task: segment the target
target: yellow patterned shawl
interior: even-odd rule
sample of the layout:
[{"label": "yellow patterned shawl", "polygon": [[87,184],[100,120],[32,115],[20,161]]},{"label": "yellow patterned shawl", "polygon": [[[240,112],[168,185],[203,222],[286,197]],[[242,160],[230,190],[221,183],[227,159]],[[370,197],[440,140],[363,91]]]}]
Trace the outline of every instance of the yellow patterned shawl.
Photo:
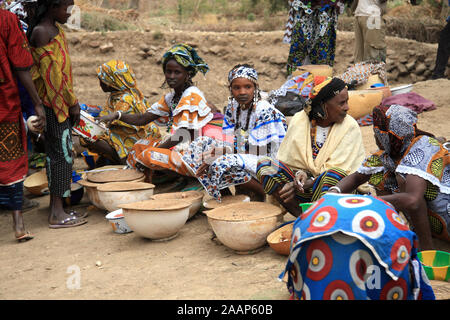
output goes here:
[{"label": "yellow patterned shawl", "polygon": [[71,60],[69,55],[67,42],[63,29],[57,24],[59,31],[58,35],[49,43],[43,47],[35,48],[31,48],[33,58],[35,65],[32,69],[32,76],[40,97],[45,106],[52,108],[59,122],[64,122],[69,116],[69,108],[79,103],[73,91],[73,81]]},{"label": "yellow patterned shawl", "polygon": [[[98,78],[107,85],[117,90],[111,93],[108,99],[107,104],[101,111],[101,116],[117,111],[128,114],[144,114],[149,106],[144,96],[137,86],[135,75],[131,67],[126,63],[120,60],[112,60],[97,68]],[[127,124],[121,121],[115,120],[110,128],[109,135],[105,135],[100,138],[112,145],[117,152],[120,158],[125,158],[136,142],[149,136],[156,138],[161,137],[158,127],[152,123],[142,127]]]}]

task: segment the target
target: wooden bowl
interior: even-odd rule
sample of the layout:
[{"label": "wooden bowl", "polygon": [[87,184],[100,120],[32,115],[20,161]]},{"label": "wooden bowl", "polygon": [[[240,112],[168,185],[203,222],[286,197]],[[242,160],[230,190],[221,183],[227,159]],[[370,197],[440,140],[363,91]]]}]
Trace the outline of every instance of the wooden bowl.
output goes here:
[{"label": "wooden bowl", "polygon": [[179,192],[165,193],[157,194],[152,196],[152,199],[159,200],[183,200],[190,201],[191,205],[189,211],[189,215],[188,219],[192,218],[200,209],[202,205],[202,200],[204,196],[204,193],[199,191],[195,191],[191,191]]},{"label": "wooden bowl", "polygon": [[270,247],[278,253],[282,255],[288,256],[290,253],[290,245],[292,236],[293,228],[293,223],[289,223],[289,224],[277,229],[273,232],[267,237],[267,241]]},{"label": "wooden bowl", "polygon": [[26,178],[24,182],[24,186],[31,194],[41,196],[41,195],[45,195],[49,193],[48,185],[48,181],[45,169],[31,175]]},{"label": "wooden bowl", "polygon": [[111,170],[97,171],[92,171],[87,174],[87,180],[94,183],[98,183],[121,182],[125,182],[134,181],[138,179],[145,178],[145,174],[134,169],[120,169],[116,170],[112,169]]},{"label": "wooden bowl", "polygon": [[209,210],[217,208],[231,204],[236,203],[246,202],[250,202],[250,197],[249,197],[245,195],[238,195],[234,196],[230,195],[231,196],[226,196],[222,197],[222,201],[220,202],[214,199],[209,199],[211,200],[204,201],[203,205],[205,209]]},{"label": "wooden bowl", "polygon": [[141,182],[113,182],[102,184],[97,186],[98,196],[100,201],[106,209],[107,211],[112,212],[118,210],[120,204],[124,204],[142,201],[151,199],[154,192],[155,185],[149,183]]},{"label": "wooden bowl", "polygon": [[276,227],[281,222],[283,215],[283,210],[279,207],[272,204],[261,202],[241,202],[219,207],[207,212],[208,221],[218,239],[226,246],[240,254],[254,253],[265,245],[267,237]]},{"label": "wooden bowl", "polygon": [[130,229],[138,235],[149,239],[163,241],[172,239],[177,236],[179,231],[185,224],[188,218],[191,202],[183,200],[174,201],[160,200],[148,200],[144,201],[120,205],[118,206],[122,208],[125,220]]}]

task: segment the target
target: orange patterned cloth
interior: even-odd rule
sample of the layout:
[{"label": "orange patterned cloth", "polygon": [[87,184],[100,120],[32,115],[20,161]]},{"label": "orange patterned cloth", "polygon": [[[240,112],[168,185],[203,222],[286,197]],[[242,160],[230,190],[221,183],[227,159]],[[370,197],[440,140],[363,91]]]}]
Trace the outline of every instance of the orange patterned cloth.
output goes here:
[{"label": "orange patterned cloth", "polygon": [[197,130],[202,128],[213,119],[213,115],[202,92],[196,86],[192,86],[184,91],[180,100],[176,106],[172,106],[172,99],[174,95],[174,92],[169,93],[161,98],[158,102],[154,104],[147,111],[161,116],[154,123],[160,126],[164,126],[168,125],[170,116],[170,111],[172,111],[173,120],[172,129],[175,131],[180,128],[191,129],[195,129]]},{"label": "orange patterned cloth", "polygon": [[71,60],[69,54],[67,41],[63,29],[57,24],[59,31],[58,35],[49,43],[45,46],[37,48],[32,48],[32,54],[36,65],[32,70],[33,80],[40,96],[45,106],[53,109],[59,123],[64,122],[69,116],[69,108],[79,103],[73,91],[73,81]]}]

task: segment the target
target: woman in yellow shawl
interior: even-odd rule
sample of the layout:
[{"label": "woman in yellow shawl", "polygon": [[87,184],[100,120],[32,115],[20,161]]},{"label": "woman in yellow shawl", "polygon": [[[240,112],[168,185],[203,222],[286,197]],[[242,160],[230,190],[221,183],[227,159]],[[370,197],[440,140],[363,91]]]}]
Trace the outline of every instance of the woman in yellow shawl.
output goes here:
[{"label": "woman in yellow shawl", "polygon": [[361,133],[358,124],[351,116],[347,115],[348,108],[348,90],[345,82],[337,78],[314,77],[314,86],[309,96],[306,107],[292,118],[285,137],[278,151],[277,159],[263,158],[258,163],[257,175],[267,194],[273,195],[293,216],[299,216],[302,212],[299,203],[311,202],[317,200],[344,177],[357,170],[361,162],[365,157],[365,153]]},{"label": "woman in yellow shawl", "polygon": [[[110,93],[106,106],[101,111],[100,116],[105,116],[118,111],[125,114],[144,114],[149,107],[146,99],[142,93],[137,87],[135,75],[132,69],[126,62],[119,60],[111,60],[97,68],[97,73],[102,91]],[[131,125],[119,120],[114,120],[109,127],[109,132],[100,137],[97,141],[90,143],[83,139],[83,143],[90,151],[95,152],[109,159],[115,164],[125,164],[129,152],[138,140],[146,138],[150,135],[156,138],[160,138],[160,133],[158,127],[152,123],[142,126]]]}]

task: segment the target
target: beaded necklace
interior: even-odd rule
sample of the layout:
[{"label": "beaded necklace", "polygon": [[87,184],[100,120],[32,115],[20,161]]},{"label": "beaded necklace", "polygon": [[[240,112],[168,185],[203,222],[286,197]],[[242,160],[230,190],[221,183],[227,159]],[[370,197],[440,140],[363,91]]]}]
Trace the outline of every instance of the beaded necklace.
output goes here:
[{"label": "beaded necklace", "polygon": [[174,119],[173,114],[173,112],[176,108],[181,98],[182,94],[174,94],[169,105],[169,119],[167,125],[167,133],[169,133],[171,131],[173,124]]},{"label": "beaded necklace", "polygon": [[235,127],[234,146],[236,151],[239,152],[244,152],[247,148],[247,142],[245,138],[249,135],[248,134],[247,132],[249,128],[250,120],[253,109],[253,105],[248,108],[247,114],[246,125],[245,127],[241,127],[240,120],[241,111],[241,107],[239,104],[236,111],[236,123]]}]

